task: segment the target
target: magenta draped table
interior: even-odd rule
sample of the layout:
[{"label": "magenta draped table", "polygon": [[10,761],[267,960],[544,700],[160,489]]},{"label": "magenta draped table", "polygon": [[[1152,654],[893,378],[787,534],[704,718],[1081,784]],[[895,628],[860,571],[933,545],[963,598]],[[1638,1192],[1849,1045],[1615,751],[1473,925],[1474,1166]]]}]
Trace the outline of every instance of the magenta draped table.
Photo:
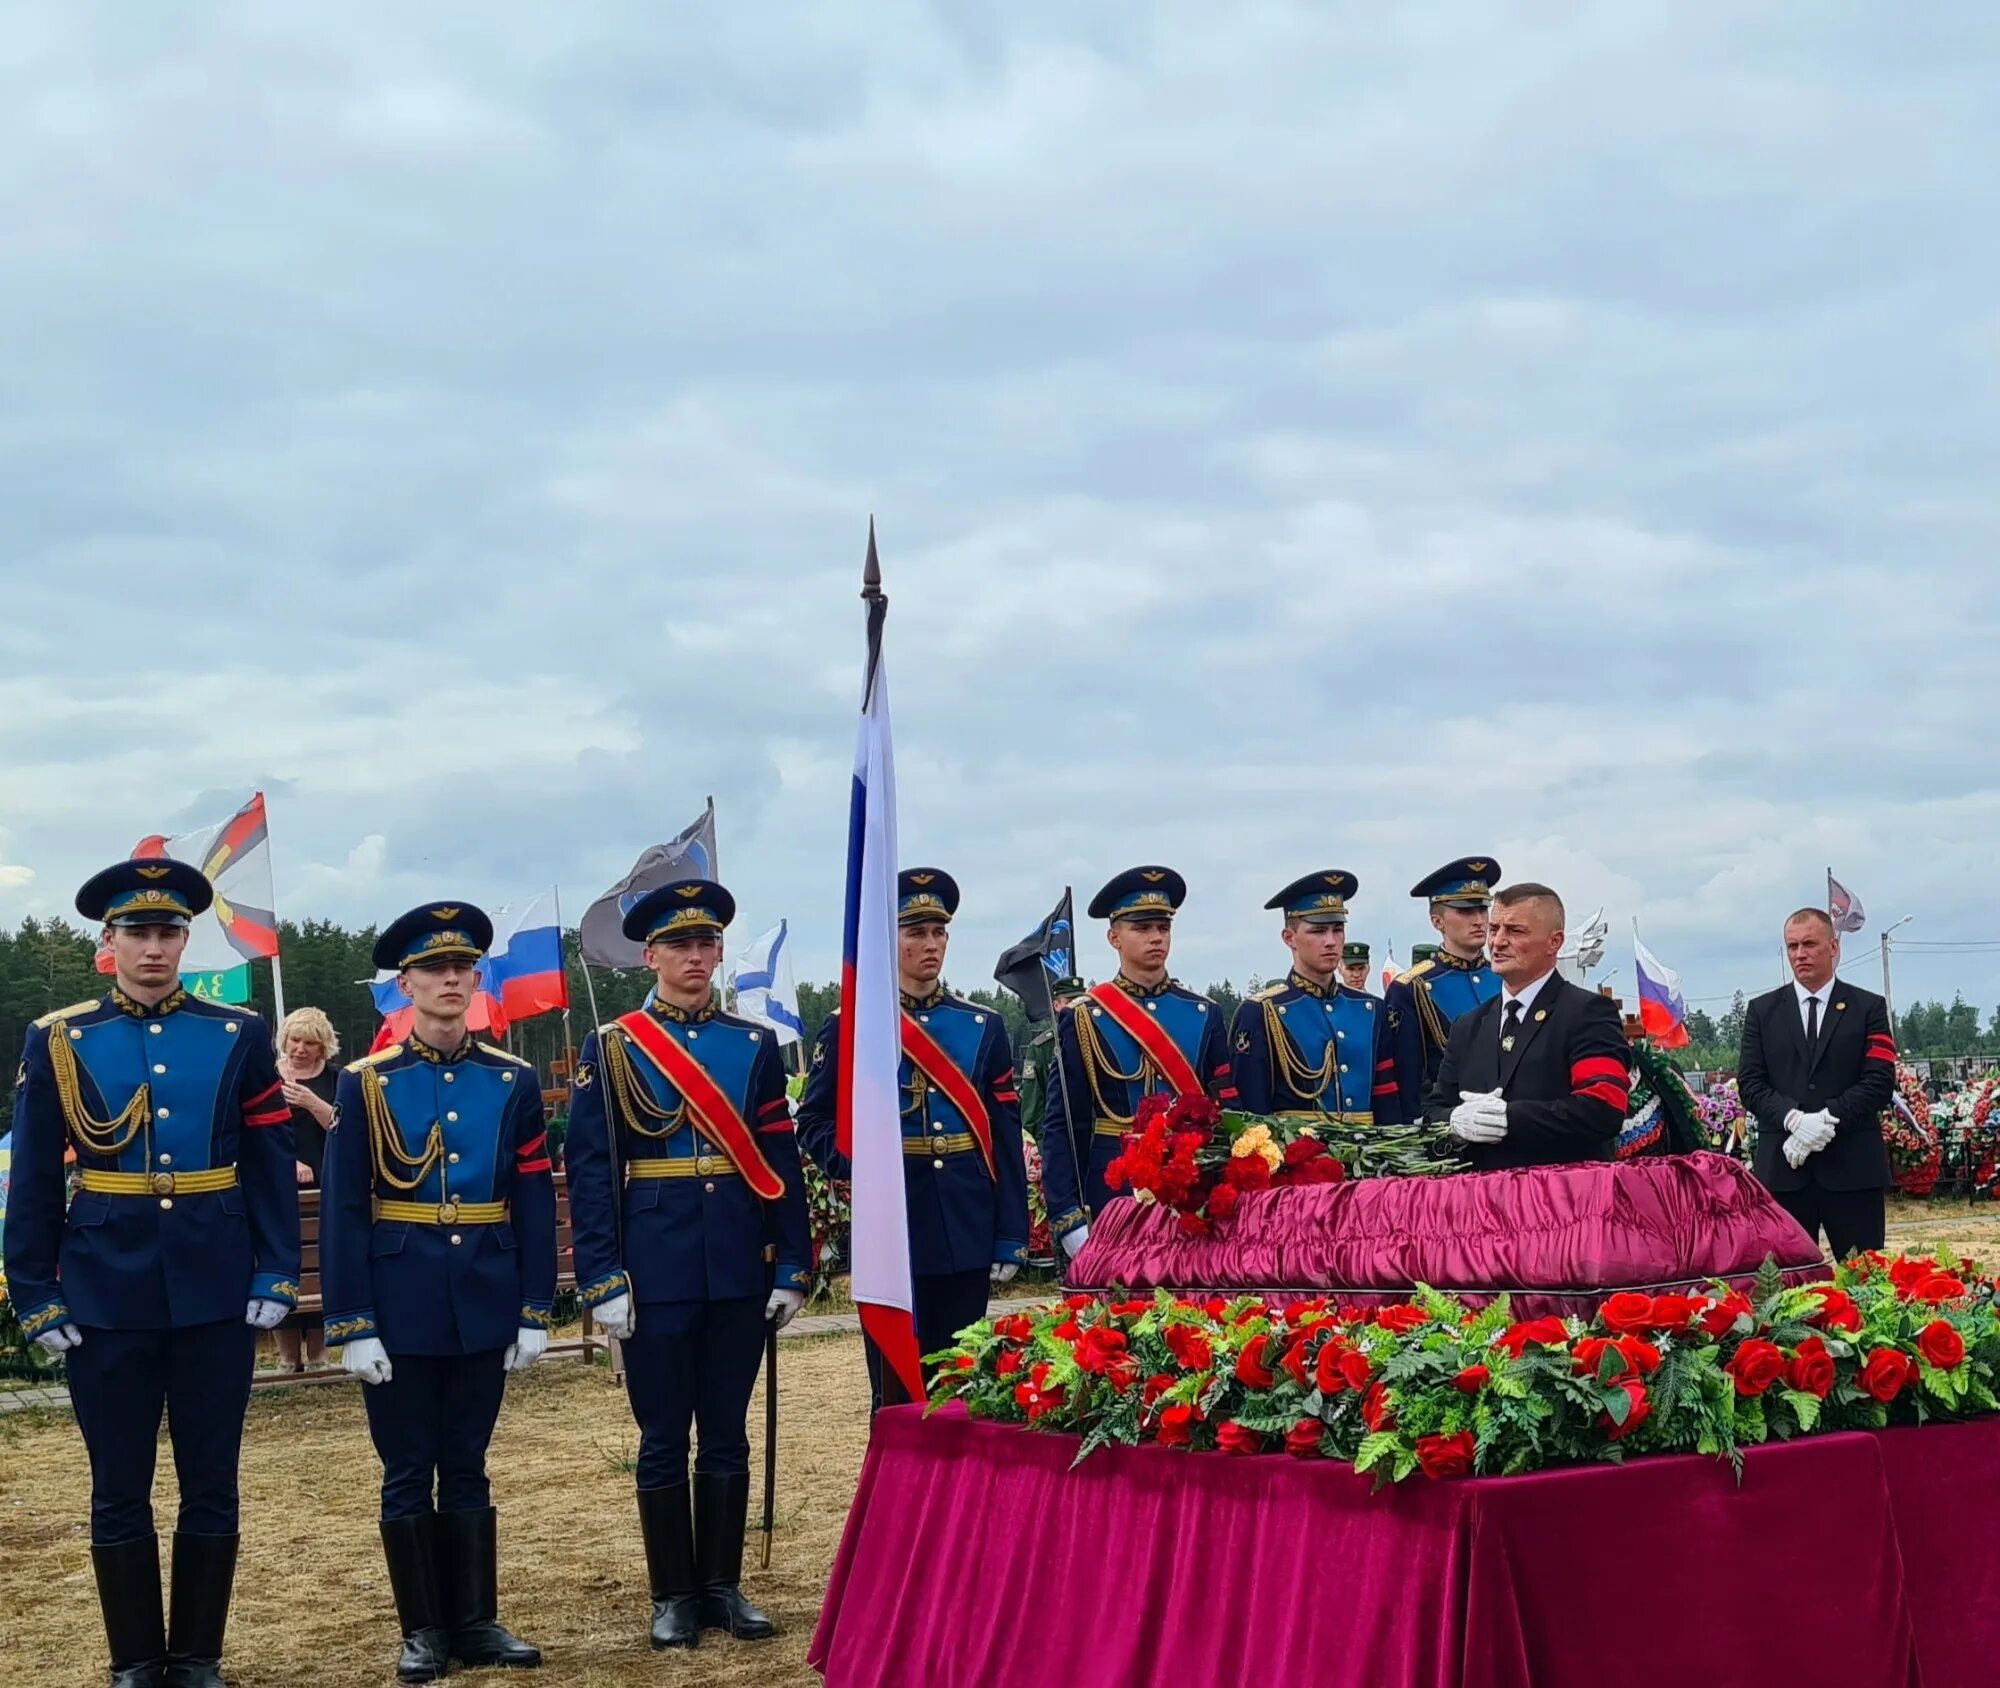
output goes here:
[{"label": "magenta draped table", "polygon": [[1384,1494],[1336,1463],[1114,1447],[1069,1470],[1077,1441],[905,1406],[880,1413],[809,1656],[832,1688],[914,1683],[930,1688],[1129,1688],[1292,1682],[1375,1688],[1670,1688],[1798,1683],[1820,1688],[1991,1688],[2000,1672],[2000,1421],[1821,1436],[1749,1450],[1740,1487],[1723,1462],[1667,1456],[1509,1478],[1408,1482]]}]

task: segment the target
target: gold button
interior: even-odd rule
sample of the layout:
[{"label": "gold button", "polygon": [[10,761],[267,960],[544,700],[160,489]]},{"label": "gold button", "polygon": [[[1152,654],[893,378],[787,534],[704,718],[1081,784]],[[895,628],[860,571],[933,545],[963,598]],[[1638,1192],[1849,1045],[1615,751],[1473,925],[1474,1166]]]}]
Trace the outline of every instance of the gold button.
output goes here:
[{"label": "gold button", "polygon": [[460,1156],[456,1151],[449,1154],[448,1159],[450,1164],[458,1164],[460,1160]]},{"label": "gold button", "polygon": [[941,1153],[946,1146],[946,1136],[940,1132],[934,1139],[934,1144],[937,1150]]},{"label": "gold button", "polygon": [[705,1154],[697,1157],[695,1170],[698,1175],[706,1177],[714,1168],[709,1157]]},{"label": "gold button", "polygon": [[155,1064],[152,1069],[155,1074],[165,1074],[167,1070],[166,1064]]},{"label": "gold button", "polygon": [[172,1198],[162,1198],[159,1204],[162,1210],[171,1210],[174,1204]]},{"label": "gold button", "polygon": [[152,1176],[151,1187],[154,1193],[162,1195],[170,1195],[174,1188],[174,1179],[171,1173],[157,1173]]},{"label": "gold button", "polygon": [[170,1109],[162,1105],[157,1111],[157,1116],[161,1119],[165,1119],[170,1117]]},{"label": "gold button", "polygon": [[459,1117],[457,1111],[448,1111],[445,1116],[447,1121],[457,1121]]},{"label": "gold button", "polygon": [[454,1232],[450,1237],[450,1243],[455,1246],[460,1244],[462,1240],[461,1236]]}]

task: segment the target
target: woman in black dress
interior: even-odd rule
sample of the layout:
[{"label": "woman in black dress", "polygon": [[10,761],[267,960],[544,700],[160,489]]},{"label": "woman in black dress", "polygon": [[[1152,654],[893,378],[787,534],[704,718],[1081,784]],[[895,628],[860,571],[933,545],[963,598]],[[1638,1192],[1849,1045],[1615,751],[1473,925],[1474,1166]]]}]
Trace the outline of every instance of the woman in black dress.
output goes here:
[{"label": "woman in black dress", "polygon": [[[278,1069],[292,1113],[290,1121],[300,1189],[319,1187],[326,1134],[333,1121],[333,1104],[338,1074],[334,1064],[340,1041],[326,1014],[318,1008],[307,1007],[288,1013],[280,1027]],[[293,1314],[275,1332],[281,1363],[295,1372],[324,1363],[321,1316],[317,1314]]]}]

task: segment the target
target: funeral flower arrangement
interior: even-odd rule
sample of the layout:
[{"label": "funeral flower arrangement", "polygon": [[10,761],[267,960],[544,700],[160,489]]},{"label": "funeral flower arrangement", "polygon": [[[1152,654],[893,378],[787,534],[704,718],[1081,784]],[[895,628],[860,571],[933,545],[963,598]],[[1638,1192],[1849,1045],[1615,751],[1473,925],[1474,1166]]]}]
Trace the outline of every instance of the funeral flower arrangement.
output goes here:
[{"label": "funeral flower arrangement", "polygon": [[1705,1093],[1696,1099],[1696,1112],[1706,1147],[1717,1152],[1747,1158],[1749,1151],[1749,1123],[1738,1089],[1737,1081],[1733,1076],[1709,1086]]},{"label": "funeral flower arrangement", "polygon": [[1243,1193],[1338,1182],[1351,1178],[1430,1175],[1459,1169],[1459,1164],[1442,1153],[1439,1129],[1426,1125],[1345,1125],[1308,1116],[1263,1117],[1223,1109],[1203,1095],[1170,1098],[1158,1093],[1142,1100],[1119,1153],[1106,1170],[1106,1183],[1114,1190],[1129,1189],[1140,1202],[1156,1202],[1179,1214],[1182,1231],[1199,1236],[1232,1216]]},{"label": "funeral flower arrangement", "polygon": [[1937,1183],[1942,1157],[1940,1138],[1925,1090],[1914,1069],[1904,1064],[1896,1068],[1897,1089],[1890,1108],[1882,1115],[1883,1132],[1897,1188],[1910,1195],[1920,1197],[1929,1195]]},{"label": "funeral flower arrangement", "polygon": [[1211,1300],[1071,1296],[1045,1310],[980,1320],[938,1357],[931,1408],[960,1400],[975,1416],[1079,1437],[1078,1460],[1110,1444],[1155,1443],[1166,1447],[1339,1460],[1381,1482],[1522,1472],[1649,1453],[1701,1453],[1739,1460],[1742,1446],[1824,1431],[1967,1417],[1999,1411],[2000,1330],[1992,1282],[1964,1263],[1870,1253],[1837,1270],[1831,1281],[1789,1288],[1768,1261],[1750,1294],[1717,1283],[1692,1294],[1613,1293],[1588,1320],[1550,1316],[1516,1321],[1504,1296],[1477,1313],[1448,1295],[1421,1288],[1407,1303],[1364,1311],[1312,1299],[1280,1307],[1253,1296]]}]

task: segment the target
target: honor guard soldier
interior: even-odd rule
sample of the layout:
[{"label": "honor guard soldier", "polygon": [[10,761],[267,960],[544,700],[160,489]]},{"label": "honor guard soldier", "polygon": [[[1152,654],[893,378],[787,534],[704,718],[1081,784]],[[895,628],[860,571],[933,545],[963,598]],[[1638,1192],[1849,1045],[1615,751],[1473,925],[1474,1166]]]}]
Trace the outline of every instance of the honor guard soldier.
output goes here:
[{"label": "honor guard soldier", "polygon": [[[238,1460],[259,1330],[274,1328],[296,1306],[300,1260],[298,1204],[289,1121],[267,1023],[255,1014],[189,997],[178,976],[191,920],[211,905],[213,889],[198,868],[164,859],[123,861],[88,880],[75,899],[83,918],[101,924],[116,976],[107,995],[45,1015],[28,1030],[15,1096],[11,1193],[4,1238],[10,1292],[24,1333],[65,1358],[70,1393],[91,1461],[91,1551],[116,1688],[221,1688],[219,1666],[238,1550]],[[180,1487],[172,1554],[171,1626],[165,1622],[151,1495],[163,1407]],[[77,1192],[66,1208],[65,1156],[75,1154]]]},{"label": "honor guard soldier", "polygon": [[[987,1311],[989,1284],[1009,1282],[1026,1261],[1029,1224],[1026,1172],[1015,1063],[1001,1014],[951,993],[940,982],[960,890],[951,876],[937,869],[913,869],[898,874],[899,964],[902,1015],[901,1118],[918,1352],[941,1351]],[[832,1178],[851,1178],[851,1164],[836,1148],[836,1107],[839,1084],[840,1024],[836,1013],[825,1022],[816,1044],[798,1118],[800,1147]],[[871,1340],[867,1352],[873,1406],[882,1405],[883,1366]]]},{"label": "honor guard soldier", "polygon": [[335,1127],[326,1144],[320,1242],[327,1346],[344,1345],[343,1367],[362,1379],[370,1434],[383,1467],[380,1531],[403,1642],[397,1676],[406,1683],[442,1678],[449,1666],[534,1668],[541,1653],[497,1622],[497,1521],[484,1464],[509,1372],[530,1366],[547,1348],[556,1273],[555,1199],[543,1101],[534,1066],[469,1035],[466,1018],[494,929],[483,911],[462,902],[420,906],[390,924],[373,949],[377,969],[393,969],[416,1008],[410,1036],[348,1066],[338,1084]]},{"label": "honor guard soldier", "polygon": [[1305,1114],[1349,1125],[1400,1123],[1404,1117],[1386,1014],[1377,999],[1342,982],[1337,976],[1343,952],[1348,899],[1359,889],[1355,875],[1338,869],[1309,873],[1272,897],[1264,907],[1283,912],[1283,940],[1294,958],[1287,978],[1255,993],[1238,1007],[1231,1035],[1232,1075],[1243,1109],[1253,1113]]},{"label": "honor guard soldier", "polygon": [[[710,991],[735,899],[714,882],[689,878],[659,887],[636,902],[622,924],[657,976],[654,1002],[594,1031],[581,1048],[565,1150],[580,1298],[606,1332],[624,1341],[628,1395],[640,1432],[637,1496],[652,1595],[654,1648],[695,1647],[704,1629],[725,1629],[741,1640],[765,1640],[776,1628],[739,1590],[749,1488],[746,1417],[769,1327],[783,1328],[803,1305],[811,1250],[802,1174],[778,1046],[763,1028],[715,1009]],[[690,1427],[699,1430],[690,1506]]]},{"label": "honor guard soldier", "polygon": [[1147,866],[1128,869],[1103,886],[1087,908],[1091,918],[1108,920],[1107,940],[1120,959],[1117,976],[1064,1005],[1058,1013],[1057,1068],[1048,1085],[1042,1141],[1045,1191],[1052,1231],[1072,1259],[1087,1241],[1090,1219],[1109,1197],[1104,1171],[1117,1155],[1143,1097],[1205,1093],[1225,1105],[1236,1105],[1224,1018],[1215,1004],[1168,977],[1172,918],[1186,898],[1185,880],[1170,868]]},{"label": "honor guard soldier", "polygon": [[1348,988],[1371,995],[1378,994],[1370,989],[1369,965],[1371,956],[1370,947],[1366,942],[1348,941],[1343,944],[1341,956],[1341,980]]},{"label": "honor guard soldier", "polygon": [[1418,959],[1387,988],[1385,1004],[1394,1040],[1397,1084],[1411,1120],[1422,1117],[1441,1063],[1452,1022],[1500,993],[1501,983],[1486,957],[1488,910],[1501,869],[1491,858],[1466,858],[1447,864],[1417,883],[1409,895],[1428,899],[1430,918],[1442,941],[1428,957]]}]

